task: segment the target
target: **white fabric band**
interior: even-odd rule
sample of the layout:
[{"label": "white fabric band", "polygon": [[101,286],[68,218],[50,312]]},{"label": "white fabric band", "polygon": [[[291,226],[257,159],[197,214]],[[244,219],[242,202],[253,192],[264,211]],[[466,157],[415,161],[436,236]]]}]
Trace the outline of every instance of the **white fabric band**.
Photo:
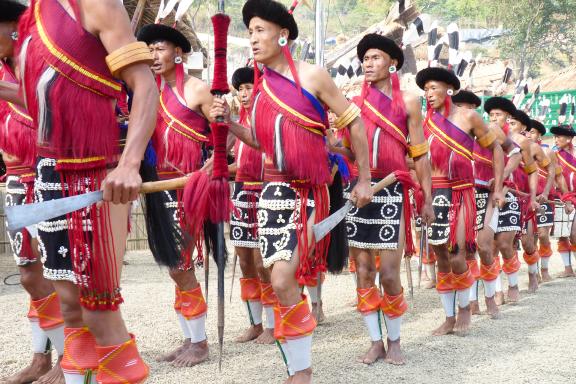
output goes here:
[{"label": "white fabric band", "polygon": [[262,313],[263,307],[261,301],[257,300],[259,301],[248,301],[246,305],[247,310],[249,318],[251,325],[257,325],[262,324]]},{"label": "white fabric band", "polygon": [[387,338],[391,341],[396,341],[400,338],[400,334],[402,321],[402,316],[392,319],[390,318],[386,315],[384,315],[385,322],[387,330]]},{"label": "white fabric band", "polygon": [[[64,373],[65,381],[66,384],[86,384],[85,375],[81,374]],[[88,381],[89,384],[97,384],[96,379],[96,372],[92,372],[91,380]]]},{"label": "white fabric band", "polygon": [[178,320],[182,331],[184,336],[186,339],[190,339],[191,337],[190,329],[189,329],[187,321],[181,313],[177,313]]},{"label": "white fabric band", "polygon": [[455,315],[455,304],[456,292],[454,291],[448,291],[450,292],[446,292],[440,293],[440,296],[441,300],[446,316],[447,317],[454,317]]},{"label": "white fabric band", "polygon": [[274,329],[275,325],[274,313],[274,309],[273,306],[267,306],[263,308],[266,314],[266,319],[265,328],[268,329]]},{"label": "white fabric band", "polygon": [[570,252],[560,252],[560,254],[561,256],[565,267],[567,267],[571,266],[571,257]]},{"label": "white fabric band", "polygon": [[58,356],[63,356],[64,350],[64,325],[48,330],[44,330],[58,354]]},{"label": "white fabric band", "polygon": [[39,321],[36,319],[29,321],[31,330],[32,341],[32,345],[33,353],[37,354],[42,353],[40,354],[45,354],[50,352],[50,346],[48,342],[49,338],[41,327],[40,328]]},{"label": "white fabric band", "polygon": [[198,343],[206,340],[206,333],[205,328],[206,314],[194,319],[186,320],[190,333],[190,339],[192,343]]},{"label": "white fabric band", "polygon": [[470,288],[466,288],[466,289],[459,290],[457,291],[458,299],[458,304],[460,308],[465,308],[469,306],[470,302]]},{"label": "white fabric band", "polygon": [[502,292],[502,276],[503,272],[500,272],[498,276],[495,280],[495,288],[496,292]]},{"label": "white fabric band", "polygon": [[530,274],[534,274],[538,272],[538,265],[537,263],[533,263],[535,264],[528,265],[528,271]]},{"label": "white fabric band", "polygon": [[294,371],[295,373],[301,371],[305,370],[311,367],[311,357],[312,339],[312,335],[311,335],[293,339],[288,339],[287,343],[289,347],[290,355],[290,366]]},{"label": "white fabric band", "polygon": [[379,311],[375,311],[363,316],[363,319],[368,331],[369,336],[372,342],[382,340],[382,335],[379,316]]},{"label": "white fabric band", "polygon": [[518,284],[518,272],[513,272],[515,273],[507,274],[508,279],[508,283],[509,287],[516,287]]},{"label": "white fabric band", "polygon": [[486,298],[490,298],[494,297],[496,290],[497,279],[490,281],[488,281],[484,280],[484,290],[485,296]]},{"label": "white fabric band", "polygon": [[541,269],[548,269],[549,265],[550,257],[541,257]]},{"label": "white fabric band", "polygon": [[314,287],[310,286],[306,286],[309,296],[311,304],[312,303],[318,303],[318,286]]},{"label": "white fabric band", "polygon": [[479,281],[480,280],[475,280],[475,282],[473,284],[470,288],[470,301],[477,301],[478,299]]}]

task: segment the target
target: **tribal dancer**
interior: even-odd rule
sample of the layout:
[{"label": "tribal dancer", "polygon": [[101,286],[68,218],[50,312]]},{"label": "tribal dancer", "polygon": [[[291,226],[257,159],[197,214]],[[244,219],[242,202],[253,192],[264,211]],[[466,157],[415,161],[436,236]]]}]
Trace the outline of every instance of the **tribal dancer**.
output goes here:
[{"label": "tribal dancer", "polygon": [[[310,383],[312,378],[311,359],[311,342],[316,323],[310,312],[306,297],[302,295],[298,286],[298,278],[312,278],[325,270],[328,238],[314,244],[310,225],[325,218],[329,212],[328,190],[327,185],[332,179],[324,133],[329,126],[323,103],[339,116],[336,126],[343,128],[350,126],[352,147],[355,151],[360,177],[351,195],[352,201],[359,207],[366,205],[372,197],[366,136],[358,108],[347,101],[324,69],[304,62],[293,62],[288,43],[298,37],[298,28],[291,11],[279,2],[268,0],[248,0],[243,9],[243,20],[248,29],[255,61],[264,65],[264,73],[257,85],[252,112],[252,133],[237,123],[230,123],[231,131],[245,143],[264,152],[266,156],[263,191],[260,199],[258,215],[259,241],[265,267],[272,267],[271,282],[279,301],[275,331],[277,338],[286,339],[284,351],[287,356],[289,368],[295,374],[288,380],[292,383]],[[215,99],[212,116],[229,116],[228,108],[223,101]]]},{"label": "tribal dancer", "polygon": [[[427,68],[417,73],[416,82],[419,87],[424,90],[428,108],[427,116],[424,123],[430,145],[432,170],[433,206],[436,219],[429,229],[428,235],[438,260],[438,272],[437,285],[446,315],[446,321],[432,334],[443,335],[455,332],[462,334],[467,333],[471,320],[469,288],[474,284],[474,279],[465,261],[466,252],[473,252],[475,247],[475,230],[476,206],[474,198],[474,177],[472,167],[472,153],[475,137],[482,148],[488,148],[493,157],[494,191],[488,206],[497,206],[503,204],[502,187],[502,175],[504,163],[502,150],[493,132],[487,128],[478,113],[452,105],[451,95],[460,88],[460,82],[453,72],[440,68]],[[455,305],[458,299],[459,310],[456,318]]]},{"label": "tribal dancer", "polygon": [[[186,75],[184,67],[185,57],[191,50],[191,44],[181,32],[174,28],[160,24],[150,24],[142,27],[138,34],[138,40],[144,42],[149,46],[154,61],[152,67],[160,88],[160,105],[153,143],[157,152],[159,177],[167,179],[189,174],[200,169],[206,159],[207,147],[210,141],[209,122],[207,118],[213,98],[209,86],[200,80]],[[181,346],[159,358],[160,361],[167,361],[178,367],[193,366],[208,359],[208,346],[205,329],[207,307],[201,287],[196,278],[191,250],[185,250],[180,267],[169,269],[170,276],[176,285],[174,306],[185,340]],[[172,210],[175,222],[179,225],[185,221],[180,204],[182,200],[175,191],[165,191],[166,205]],[[194,234],[198,253],[202,255],[201,234]]]},{"label": "tribal dancer", "polygon": [[[504,171],[504,179],[511,185],[511,189],[515,189],[514,184],[517,180],[523,178],[527,175],[528,180],[525,186],[530,196],[521,200],[510,191],[506,196],[506,202],[499,213],[494,244],[496,251],[501,253],[503,258],[502,270],[508,278],[508,289],[506,301],[510,303],[517,303],[519,299],[518,272],[521,266],[515,246],[515,238],[522,228],[522,216],[532,215],[539,207],[536,201],[537,173],[537,165],[532,154],[531,141],[525,137],[510,130],[509,123],[517,113],[516,106],[509,100],[502,97],[492,97],[485,102],[484,109],[489,115],[491,129],[496,132],[498,137],[506,137],[501,143],[504,149],[508,154]],[[514,145],[515,149],[509,151],[508,140]],[[523,166],[518,171],[518,166]],[[527,213],[522,215],[522,211]]]},{"label": "tribal dancer", "polygon": [[[348,215],[347,222],[350,252],[356,262],[357,278],[358,311],[362,314],[372,344],[360,361],[369,365],[381,358],[392,364],[404,364],[405,360],[400,347],[400,333],[402,317],[408,307],[400,280],[400,269],[403,253],[409,257],[415,253],[411,226],[412,218],[408,186],[398,182],[376,193],[371,203],[362,208],[352,210]],[[404,58],[401,48],[392,40],[377,34],[368,34],[358,43],[357,54],[362,63],[365,75],[362,95],[354,100],[362,112],[361,116],[366,128],[370,151],[372,183],[375,183],[396,170],[408,171],[406,155],[414,160],[414,167],[423,192],[422,220],[430,225],[434,218],[431,196],[430,164],[427,157],[428,145],[422,127],[421,107],[418,97],[401,93],[397,70],[402,67]],[[380,281],[374,284],[375,258],[377,251],[380,255]],[[379,313],[383,313],[387,331],[387,351],[384,346]],[[383,288],[384,296],[380,294],[380,284]]]},{"label": "tribal dancer", "polygon": [[[538,206],[528,206],[528,201],[527,197],[520,198],[522,213],[522,234],[521,241],[524,252],[524,259],[528,265],[529,281],[528,292],[533,293],[538,289],[538,262],[540,258],[536,245],[538,226],[538,211],[542,203],[546,202],[555,179],[555,165],[545,153],[538,143],[528,139],[530,142],[530,152],[533,160],[537,167],[547,175],[543,187],[540,187],[538,172],[529,173],[526,167],[523,169],[517,168],[512,175],[515,187],[519,191],[527,191],[534,192]],[[522,111],[518,110],[514,116],[510,118],[509,124],[511,133],[514,139],[520,136],[524,138],[531,127],[531,121],[527,114]]]},{"label": "tribal dancer", "polygon": [[[558,167],[563,171],[556,179],[558,187],[563,194],[562,198],[566,205],[566,212],[573,216],[575,199],[573,197],[576,190],[576,155],[572,141],[576,133],[572,127],[567,125],[552,127],[550,131],[554,136],[555,142],[555,150]],[[558,245],[558,251],[562,258],[565,270],[557,277],[564,278],[576,276],[571,263],[572,252],[576,250],[576,239],[573,235],[575,229],[573,220],[567,225],[570,230],[570,237],[563,235],[559,238]]]},{"label": "tribal dancer", "polygon": [[[1,379],[3,383],[14,384],[36,381],[40,383],[64,383],[64,378],[59,363],[52,368],[51,343],[58,353],[60,363],[64,347],[64,327],[59,302],[51,282],[44,278],[42,264],[39,257],[36,225],[16,231],[9,231],[8,235],[13,255],[19,270],[21,284],[30,297],[29,311],[27,316],[31,327],[33,355],[31,363],[25,368],[8,378]],[[0,137],[0,148],[3,160],[7,167],[6,192],[5,205],[10,206],[31,203],[33,199],[34,167],[36,149],[35,144],[35,131],[32,119],[24,108],[11,102],[0,101],[0,125],[2,129]],[[0,2],[0,80],[2,84],[0,91],[0,100],[5,96],[9,99],[10,90],[17,96],[18,83],[15,74],[14,57],[14,46],[17,39],[17,21],[27,7],[15,1],[7,0]]]},{"label": "tribal dancer", "polygon": [[[67,383],[142,383],[148,375],[148,368],[139,355],[134,336],[128,333],[119,309],[122,299],[119,284],[128,228],[129,203],[137,198],[141,183],[139,167],[154,126],[158,93],[149,69],[151,56],[146,45],[135,41],[128,16],[122,4],[115,0],[35,0],[21,19],[19,27],[20,71],[24,100],[37,128],[37,151],[38,155],[35,196],[41,202],[101,189],[105,202],[38,224],[40,253],[45,261],[44,275],[52,281],[60,299],[65,326],[64,356],[61,364]],[[134,93],[128,134],[120,156],[120,134],[114,109],[116,101],[122,97],[120,84],[114,77],[123,79]]]},{"label": "tribal dancer", "polygon": [[[472,315],[478,315],[481,313],[479,307],[478,296],[481,271],[477,261],[478,248],[476,252],[466,251],[466,261],[471,272],[475,280],[473,285],[470,290],[470,306]],[[482,102],[480,98],[471,91],[461,90],[458,93],[452,96],[452,102],[458,107],[475,110],[481,106]],[[476,200],[477,220],[476,224],[479,231],[484,224],[482,221],[485,217],[480,214],[486,210],[486,205],[487,201],[486,196],[478,193],[478,186],[476,186],[475,195]],[[489,314],[498,308],[493,302],[493,296],[487,297],[486,295],[486,300]],[[478,147],[477,142],[474,147]]]},{"label": "tribal dancer", "polygon": [[[540,212],[537,219],[539,249],[538,250],[540,257],[540,274],[543,283],[553,281],[549,273],[549,262],[553,252],[552,251],[550,239],[550,231],[554,224],[554,216],[555,206],[548,202],[540,202]],[[529,127],[528,135],[535,143],[539,144],[547,157],[551,160],[551,164],[554,168],[554,173],[552,176],[553,189],[548,191],[549,194],[557,192],[554,187],[556,178],[562,173],[562,168],[558,166],[555,153],[549,145],[542,142],[541,137],[546,134],[546,128],[541,122],[532,119],[530,129]],[[538,182],[538,195],[543,194],[547,187],[550,174],[540,167]]]},{"label": "tribal dancer", "polygon": [[[240,280],[241,292],[241,297],[246,306],[251,326],[240,336],[235,340],[239,342],[246,342],[256,339],[255,343],[264,344],[274,344],[274,306],[276,299],[270,280],[270,271],[263,267],[262,257],[259,251],[257,214],[258,202],[262,188],[263,166],[263,153],[237,140],[234,150],[235,158],[235,163],[232,167],[235,178],[233,197],[234,209],[230,224],[230,230],[231,242],[239,259],[242,276]],[[254,84],[254,69],[250,67],[244,67],[236,70],[232,77],[232,85],[237,90],[240,103],[240,111],[239,124],[250,130],[250,109],[252,102],[252,95]],[[262,311],[266,312],[266,326],[263,327]]]}]

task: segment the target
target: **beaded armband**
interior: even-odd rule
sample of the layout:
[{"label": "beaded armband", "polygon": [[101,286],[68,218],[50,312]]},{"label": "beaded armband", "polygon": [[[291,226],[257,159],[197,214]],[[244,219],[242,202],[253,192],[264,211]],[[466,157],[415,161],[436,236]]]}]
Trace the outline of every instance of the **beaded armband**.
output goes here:
[{"label": "beaded armband", "polygon": [[153,64],[153,58],[147,45],[143,42],[134,42],[117,49],[106,57],[106,62],[110,71],[114,77],[118,77],[121,71],[125,68],[136,63],[145,63],[149,65]]},{"label": "beaded armband", "polygon": [[537,164],[534,162],[533,162],[530,164],[525,166],[523,169],[526,174],[530,174],[535,172],[536,170],[537,172]]},{"label": "beaded armband", "polygon": [[488,132],[483,136],[477,139],[478,144],[482,147],[484,148],[488,148],[496,139],[496,135],[492,130],[488,130]]},{"label": "beaded armband", "polygon": [[547,168],[548,166],[551,162],[549,158],[547,157],[546,157],[538,164],[541,169]]},{"label": "beaded armband", "polygon": [[429,145],[427,141],[424,142],[416,145],[410,145],[408,148],[408,152],[410,157],[413,158],[417,158],[428,153],[429,149]]},{"label": "beaded armband", "polygon": [[350,105],[343,114],[336,119],[334,123],[335,129],[339,130],[346,127],[359,116],[361,112],[359,107],[355,104],[350,104]]}]

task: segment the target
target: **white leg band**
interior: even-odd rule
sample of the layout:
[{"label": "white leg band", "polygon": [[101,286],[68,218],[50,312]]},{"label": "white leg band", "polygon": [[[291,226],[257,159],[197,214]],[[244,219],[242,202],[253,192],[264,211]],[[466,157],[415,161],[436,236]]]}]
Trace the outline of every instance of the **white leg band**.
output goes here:
[{"label": "white leg band", "polygon": [[376,272],[375,279],[375,283],[376,287],[380,287],[381,286],[380,281],[380,276],[379,272]]},{"label": "white leg band", "polygon": [[541,269],[548,269],[549,265],[550,257],[541,257]]},{"label": "white leg band", "polygon": [[318,286],[314,287],[310,286],[306,286],[309,295],[310,301],[310,302],[315,304],[318,303]]},{"label": "white leg band", "polygon": [[257,300],[259,301],[247,301],[246,306],[251,325],[258,325],[262,324],[262,313],[263,307],[261,301]]},{"label": "white leg band", "polygon": [[538,272],[538,267],[537,263],[535,263],[528,266],[528,271],[530,274],[534,274]]},{"label": "white leg band", "polygon": [[[65,383],[68,384],[85,384],[85,375],[81,374],[64,373]],[[89,381],[90,384],[95,383],[93,384],[97,384],[95,378],[96,376],[96,372],[92,373],[92,380]]]},{"label": "white leg band", "polygon": [[268,329],[274,329],[275,325],[274,313],[274,309],[273,306],[266,306],[265,305],[264,310],[266,314],[266,319],[265,328]]},{"label": "white leg band", "polygon": [[38,354],[40,353],[45,354],[50,353],[51,349],[50,350],[49,338],[39,325],[39,321],[35,319],[29,321],[31,329],[32,341],[32,345],[33,353]]},{"label": "white leg band", "polygon": [[565,267],[567,267],[571,266],[571,261],[570,252],[560,252],[560,254],[561,256]]},{"label": "white leg band", "polygon": [[206,340],[206,333],[205,328],[206,314],[205,314],[197,318],[186,321],[188,325],[190,333],[190,338],[192,343],[197,343]]},{"label": "white leg band", "polygon": [[441,300],[445,313],[447,317],[454,317],[455,315],[455,305],[456,295],[455,291],[448,291],[450,292],[446,292],[440,293],[440,296]]},{"label": "white leg band", "polygon": [[495,280],[495,288],[496,292],[502,292],[502,272],[500,272]]},{"label": "white leg band", "polygon": [[376,311],[363,316],[364,322],[368,330],[369,336],[372,342],[382,340],[382,335],[380,321],[380,316],[379,311]]},{"label": "white leg band", "polygon": [[484,280],[484,289],[485,297],[487,298],[493,298],[496,292],[497,279],[494,280],[488,281]]},{"label": "white leg band", "polygon": [[190,339],[191,337],[190,329],[189,329],[187,321],[181,313],[177,313],[178,320],[182,331],[184,336],[186,339]]},{"label": "white leg band", "polygon": [[62,356],[64,352],[64,325],[48,330],[44,330],[58,354],[58,356]]},{"label": "white leg band", "polygon": [[312,339],[312,335],[299,338],[286,340],[290,351],[290,366],[294,371],[295,373],[301,371],[305,370],[311,367],[311,355]]},{"label": "white leg band", "polygon": [[384,316],[385,322],[387,330],[387,338],[391,341],[396,341],[400,338],[400,334],[402,321],[402,316],[392,319],[385,315]]},{"label": "white leg band", "polygon": [[468,306],[470,303],[470,288],[465,288],[467,289],[459,290],[457,292],[458,300],[458,304],[460,308],[464,308]]},{"label": "white leg band", "polygon": [[480,280],[475,280],[474,284],[471,286],[470,291],[470,301],[477,301],[478,299],[479,281]]},{"label": "white leg band", "polygon": [[518,272],[513,272],[515,273],[507,274],[508,278],[508,283],[509,287],[516,287],[518,284]]},{"label": "white leg band", "polygon": [[291,361],[292,359],[288,343],[282,343],[278,342],[277,345],[278,345],[280,349],[286,364],[289,375],[292,376],[296,373],[295,372],[292,366],[292,362]]}]

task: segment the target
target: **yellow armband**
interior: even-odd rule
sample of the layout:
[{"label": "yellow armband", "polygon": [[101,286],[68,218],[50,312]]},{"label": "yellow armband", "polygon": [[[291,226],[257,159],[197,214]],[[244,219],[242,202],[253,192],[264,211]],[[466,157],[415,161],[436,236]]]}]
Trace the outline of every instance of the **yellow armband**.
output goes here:
[{"label": "yellow armband", "polygon": [[429,149],[429,145],[427,141],[424,142],[416,145],[410,145],[408,148],[408,153],[411,158],[417,158],[428,153]]},{"label": "yellow armband", "polygon": [[339,130],[346,127],[359,116],[361,112],[359,107],[355,104],[352,103],[341,116],[340,116],[335,120],[334,125],[337,130]]},{"label": "yellow armband", "polygon": [[531,164],[524,167],[523,169],[526,174],[531,174],[537,171],[537,164],[534,162],[531,163]]},{"label": "yellow armband", "polygon": [[545,169],[546,168],[550,165],[551,161],[548,157],[546,157],[538,164],[541,169]]},{"label": "yellow armband", "polygon": [[557,175],[561,175],[562,173],[562,168],[558,166],[558,167],[555,168],[555,174]]},{"label": "yellow armband", "polygon": [[153,58],[147,45],[143,42],[134,42],[117,49],[106,57],[106,62],[110,71],[114,77],[118,77],[119,73],[125,68],[136,63],[144,63],[150,65],[153,63]]},{"label": "yellow armband", "polygon": [[477,139],[477,141],[480,146],[484,148],[488,148],[496,139],[496,134],[491,130],[489,130],[485,135]]}]

